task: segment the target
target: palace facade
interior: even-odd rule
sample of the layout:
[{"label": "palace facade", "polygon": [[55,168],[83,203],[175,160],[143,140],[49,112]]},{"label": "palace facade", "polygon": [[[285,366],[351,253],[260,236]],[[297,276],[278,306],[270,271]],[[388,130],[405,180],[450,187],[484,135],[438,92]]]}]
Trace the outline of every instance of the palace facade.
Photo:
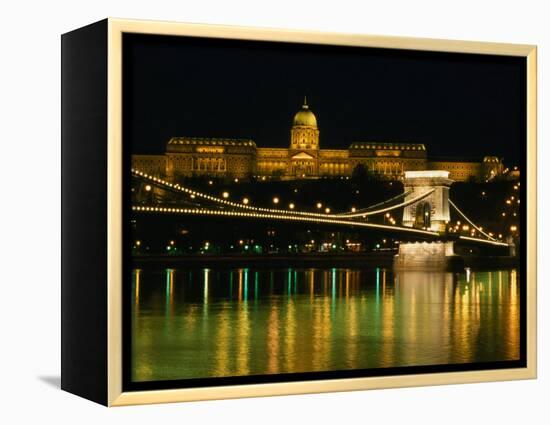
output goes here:
[{"label": "palace facade", "polygon": [[446,160],[429,160],[424,144],[415,143],[361,142],[354,142],[346,149],[321,149],[319,144],[320,132],[316,118],[304,98],[304,103],[299,111],[295,114],[290,132],[290,148],[270,148],[258,147],[252,139],[173,137],[167,142],[165,155],[132,155],[132,167],[152,175],[156,175],[174,181],[182,177],[207,176],[226,178],[245,178],[253,176],[265,179],[277,178],[284,179],[296,179],[347,176],[351,176],[356,166],[361,165],[370,173],[382,179],[401,179],[405,171],[424,170],[445,170],[450,172],[450,179],[457,181],[475,180],[480,181],[490,180],[503,172],[503,163],[498,157],[484,157],[482,161]]}]

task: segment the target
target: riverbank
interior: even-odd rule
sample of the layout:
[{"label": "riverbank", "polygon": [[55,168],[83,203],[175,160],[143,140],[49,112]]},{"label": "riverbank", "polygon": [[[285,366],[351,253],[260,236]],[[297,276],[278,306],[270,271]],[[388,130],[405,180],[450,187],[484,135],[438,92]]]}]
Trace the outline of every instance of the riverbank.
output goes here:
[{"label": "riverbank", "polygon": [[310,253],[282,254],[262,254],[254,255],[232,254],[213,255],[207,254],[187,255],[177,256],[171,255],[137,256],[132,257],[132,261],[135,266],[160,265],[167,267],[179,267],[183,266],[198,267],[206,267],[210,266],[221,267],[246,267],[250,266],[259,267],[349,267],[392,267],[394,252],[389,252],[363,253]]},{"label": "riverbank", "polygon": [[[275,268],[288,267],[360,267],[365,268],[376,267],[389,268],[393,267],[394,251],[385,251],[384,252],[364,253],[299,253],[290,255],[286,254],[263,254],[253,255],[233,254],[213,255],[207,254],[185,255],[178,256],[170,255],[132,256],[132,267],[158,266],[163,267],[190,267],[194,268],[201,267],[271,267]],[[469,267],[473,269],[484,270],[499,268],[512,268],[520,266],[517,257],[462,257],[460,262],[463,267]]]},{"label": "riverbank", "polygon": [[465,256],[467,257],[463,257],[464,267],[469,267],[473,269],[480,270],[488,270],[498,268],[515,268],[519,267],[519,257],[503,256],[487,256],[471,257]]}]

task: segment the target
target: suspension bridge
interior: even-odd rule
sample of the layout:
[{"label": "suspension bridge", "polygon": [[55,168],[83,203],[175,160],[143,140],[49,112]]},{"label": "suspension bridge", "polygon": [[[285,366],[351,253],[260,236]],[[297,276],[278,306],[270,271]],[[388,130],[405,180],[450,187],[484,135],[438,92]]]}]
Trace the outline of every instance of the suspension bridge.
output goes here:
[{"label": "suspension bridge", "polygon": [[[461,209],[449,198],[449,189],[452,183],[446,171],[410,171],[405,173],[403,193],[379,203],[350,211],[329,213],[302,211],[292,208],[271,208],[258,206],[243,202],[238,202],[204,192],[178,183],[174,183],[157,176],[150,175],[137,169],[131,169],[131,176],[143,185],[148,185],[173,193],[178,201],[177,203],[140,203],[131,206],[134,213],[236,218],[254,220],[284,221],[306,224],[326,224],[351,228],[382,231],[398,235],[406,235],[408,240],[414,239],[439,241],[453,239],[475,244],[502,247],[509,247],[507,243],[499,241],[486,232],[463,213]],[[449,235],[447,226],[450,221],[450,212],[451,208],[481,236]],[[397,210],[402,210],[402,220],[393,225],[374,223],[366,221],[369,217],[379,216]]]}]

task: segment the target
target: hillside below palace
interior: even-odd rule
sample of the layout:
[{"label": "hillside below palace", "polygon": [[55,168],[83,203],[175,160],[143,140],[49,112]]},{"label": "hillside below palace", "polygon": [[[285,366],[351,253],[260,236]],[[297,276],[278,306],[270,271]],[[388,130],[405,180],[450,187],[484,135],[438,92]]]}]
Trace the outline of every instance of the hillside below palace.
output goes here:
[{"label": "hillside below palace", "polygon": [[272,148],[258,147],[254,141],[249,139],[181,137],[173,137],[167,141],[165,155],[132,155],[132,167],[149,174],[175,181],[182,177],[203,176],[226,178],[244,178],[254,176],[262,178],[298,179],[327,177],[350,176],[358,165],[362,165],[368,172],[379,178],[391,180],[401,179],[405,171],[424,170],[445,170],[450,172],[449,178],[456,181],[486,181],[502,174],[504,168],[501,160],[493,156],[486,156],[480,161],[467,161],[450,159],[442,160],[429,159],[424,144],[399,142],[393,143],[373,141],[368,142],[352,142],[347,149],[321,149],[319,143],[320,133],[316,117],[305,100],[301,108],[295,115],[290,132],[290,148]]}]

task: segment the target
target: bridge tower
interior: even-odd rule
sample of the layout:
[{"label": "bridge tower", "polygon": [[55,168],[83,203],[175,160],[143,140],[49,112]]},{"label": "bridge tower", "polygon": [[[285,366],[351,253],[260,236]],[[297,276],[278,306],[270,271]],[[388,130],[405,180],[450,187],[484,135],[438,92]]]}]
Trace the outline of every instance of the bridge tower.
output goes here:
[{"label": "bridge tower", "polygon": [[406,171],[403,183],[405,192],[410,192],[405,198],[406,201],[416,198],[429,191],[434,190],[431,194],[419,201],[405,207],[403,213],[403,218],[402,222],[403,226],[418,228],[441,232],[445,231],[447,223],[450,221],[449,201],[449,189],[453,181],[449,177],[449,172],[441,170],[428,170],[424,171]]}]

